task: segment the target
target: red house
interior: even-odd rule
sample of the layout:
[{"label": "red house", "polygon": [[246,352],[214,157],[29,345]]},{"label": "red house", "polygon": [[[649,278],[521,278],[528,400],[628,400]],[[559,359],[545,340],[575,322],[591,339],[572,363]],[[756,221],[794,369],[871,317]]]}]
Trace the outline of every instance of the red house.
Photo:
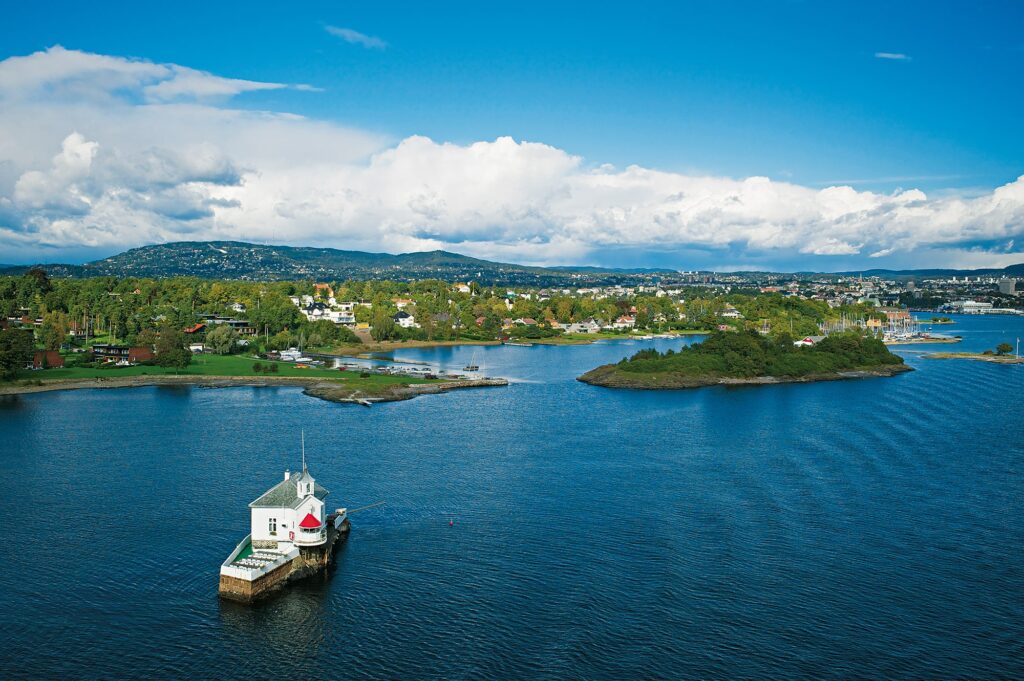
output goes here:
[{"label": "red house", "polygon": [[62,368],[64,365],[64,360],[58,351],[50,351],[35,351],[33,359],[33,369],[56,368]]}]

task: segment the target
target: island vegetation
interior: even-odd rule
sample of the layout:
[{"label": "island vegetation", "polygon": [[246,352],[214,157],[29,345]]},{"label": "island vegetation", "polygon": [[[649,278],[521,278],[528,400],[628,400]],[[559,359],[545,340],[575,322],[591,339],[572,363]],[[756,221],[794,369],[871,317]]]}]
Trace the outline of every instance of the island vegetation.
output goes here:
[{"label": "island vegetation", "polygon": [[675,350],[660,352],[654,349],[644,349],[616,364],[602,366],[581,376],[580,381],[602,386],[647,389],[664,389],[698,387],[707,385],[748,383],[753,384],[827,380],[863,376],[888,376],[909,370],[902,358],[890,352],[882,341],[868,334],[855,331],[834,333],[810,345],[798,346],[787,332],[772,336],[750,332],[715,332],[702,342]]}]

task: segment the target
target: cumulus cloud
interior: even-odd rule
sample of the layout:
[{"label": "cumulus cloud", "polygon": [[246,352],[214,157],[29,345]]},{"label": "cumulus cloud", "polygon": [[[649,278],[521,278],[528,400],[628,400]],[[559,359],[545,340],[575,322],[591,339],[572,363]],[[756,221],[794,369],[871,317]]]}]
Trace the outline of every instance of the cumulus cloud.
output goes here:
[{"label": "cumulus cloud", "polygon": [[594,166],[558,147],[506,138],[460,145],[415,136],[395,142],[362,131],[279,112],[244,111],[208,101],[208,91],[187,79],[155,95],[150,87],[175,80],[192,69],[82,53],[55,50],[0,62],[0,130],[19,133],[0,135],[0,250],[95,248],[110,252],[141,244],[181,239],[234,239],[399,252],[442,248],[487,258],[542,264],[583,263],[610,252],[702,252],[722,264],[799,257],[825,263],[850,258],[888,262],[902,255],[928,252],[931,265],[1013,259],[1013,242],[1024,230],[1024,177],[977,197],[929,196],[916,189],[881,194],[839,185],[817,189],[757,176],[743,179],[686,175],[640,167]]},{"label": "cumulus cloud", "polygon": [[385,41],[377,37],[368,35],[349,28],[328,25],[324,27],[328,33],[345,41],[352,44],[357,44],[369,49],[385,49],[388,45]]}]

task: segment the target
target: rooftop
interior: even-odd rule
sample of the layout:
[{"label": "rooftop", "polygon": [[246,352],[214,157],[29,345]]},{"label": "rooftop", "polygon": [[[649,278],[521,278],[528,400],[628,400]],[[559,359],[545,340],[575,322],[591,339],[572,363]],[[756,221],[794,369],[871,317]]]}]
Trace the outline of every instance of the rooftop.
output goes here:
[{"label": "rooftop", "polygon": [[[251,507],[297,507],[302,498],[297,494],[297,484],[302,477],[301,476],[283,480],[248,505]],[[330,492],[318,483],[314,483],[313,495],[318,499],[323,500]]]}]

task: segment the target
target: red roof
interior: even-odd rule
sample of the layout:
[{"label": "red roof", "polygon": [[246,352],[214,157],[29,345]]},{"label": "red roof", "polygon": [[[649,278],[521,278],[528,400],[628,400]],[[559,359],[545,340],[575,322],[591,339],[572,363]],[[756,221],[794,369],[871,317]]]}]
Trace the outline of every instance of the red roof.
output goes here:
[{"label": "red roof", "polygon": [[299,524],[300,528],[317,528],[321,527],[321,522],[313,515],[308,513],[304,518]]},{"label": "red roof", "polygon": [[184,333],[189,334],[197,333],[205,328],[205,324],[198,323],[193,326],[185,329],[184,328]]}]

